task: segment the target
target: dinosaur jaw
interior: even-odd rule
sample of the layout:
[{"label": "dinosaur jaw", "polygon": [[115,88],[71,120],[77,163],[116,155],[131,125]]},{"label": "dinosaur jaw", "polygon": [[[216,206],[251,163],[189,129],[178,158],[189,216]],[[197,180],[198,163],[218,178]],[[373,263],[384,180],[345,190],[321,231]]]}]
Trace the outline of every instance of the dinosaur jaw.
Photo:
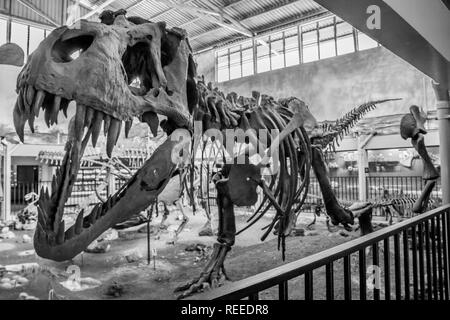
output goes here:
[{"label": "dinosaur jaw", "polygon": [[71,192],[79,166],[79,162],[75,162],[81,155],[83,143],[77,140],[75,144],[69,141],[66,148],[66,155],[62,166],[55,176],[53,184],[53,191],[50,196],[47,191],[42,190],[38,204],[38,223],[34,238],[34,244],[36,252],[40,257],[60,262],[70,260],[82,252],[96,239],[103,233],[116,224],[124,222],[134,215],[144,210],[155,200],[157,196],[165,187],[176,170],[178,165],[171,161],[173,152],[179,144],[168,139],[153,155],[144,165],[116,194],[112,196],[104,203],[97,204],[88,215],[82,209],[78,214],[75,224],[67,228],[64,219],[64,205]]}]

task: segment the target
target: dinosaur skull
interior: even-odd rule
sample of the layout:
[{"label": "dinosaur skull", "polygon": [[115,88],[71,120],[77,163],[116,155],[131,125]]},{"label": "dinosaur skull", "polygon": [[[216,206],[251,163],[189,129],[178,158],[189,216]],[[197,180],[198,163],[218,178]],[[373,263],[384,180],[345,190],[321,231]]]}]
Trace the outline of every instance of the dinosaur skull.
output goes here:
[{"label": "dinosaur skull", "polygon": [[[119,15],[111,26],[82,20],[77,29],[62,27],[55,30],[44,40],[32,55],[19,76],[17,83],[18,98],[14,111],[14,123],[18,134],[23,142],[24,126],[28,120],[32,131],[35,118],[39,116],[40,108],[44,110],[45,120],[49,126],[56,123],[61,110],[66,116],[69,102],[76,101],[76,113],[69,126],[69,137],[63,162],[53,178],[51,194],[45,190],[41,190],[39,203],[40,221],[35,238],[36,250],[43,256],[58,260],[70,258],[75,241],[71,244],[69,239],[83,231],[82,242],[95,240],[95,235],[111,224],[127,218],[117,213],[117,217],[111,218],[108,225],[84,231],[80,224],[88,227],[101,217],[110,212],[126,191],[108,200],[106,204],[94,208],[90,221],[80,213],[76,226],[64,233],[64,206],[75,183],[84,149],[90,140],[96,145],[102,126],[107,137],[107,154],[111,154],[120,134],[123,121],[128,132],[135,117],[150,124],[154,133],[159,123],[158,115],[166,118],[170,128],[188,128],[190,124],[190,111],[195,103],[196,92],[192,92],[195,70],[192,53],[184,32],[180,29],[166,30],[165,23],[145,23],[136,25],[128,21],[124,15]],[[145,168],[138,187],[130,183],[127,188],[141,190],[143,184],[154,186],[153,191],[159,191],[164,185],[165,179],[173,173],[172,163],[163,163],[154,168]],[[145,209],[146,203],[128,205],[129,212]],[[167,149],[173,149],[173,145],[169,143]],[[153,178],[146,182],[144,176]]]}]

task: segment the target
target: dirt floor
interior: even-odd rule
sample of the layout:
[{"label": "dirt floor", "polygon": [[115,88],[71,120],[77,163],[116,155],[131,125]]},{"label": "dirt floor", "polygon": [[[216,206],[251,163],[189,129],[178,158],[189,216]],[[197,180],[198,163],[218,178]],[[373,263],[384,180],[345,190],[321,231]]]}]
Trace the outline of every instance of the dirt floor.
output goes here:
[{"label": "dirt floor", "polygon": [[[0,240],[0,267],[26,263],[38,263],[21,272],[4,272],[2,277],[13,277],[20,273],[29,281],[23,286],[7,290],[0,288],[0,299],[17,299],[22,292],[40,299],[49,299],[49,292],[54,293],[53,298],[58,297],[68,299],[124,299],[167,300],[175,299],[174,289],[199,275],[206,261],[207,254],[215,242],[215,237],[199,237],[198,233],[207,220],[201,213],[194,216],[190,213],[190,220],[186,228],[180,235],[178,242],[173,246],[166,243],[172,239],[172,230],[176,228],[180,222],[175,220],[175,214],[166,221],[170,228],[160,234],[160,239],[151,238],[151,248],[156,249],[157,257],[148,266],[147,259],[147,233],[127,232],[120,232],[120,238],[109,242],[110,250],[103,254],[90,254],[84,253],[70,262],[58,263],[42,259],[36,256],[31,243],[23,243],[23,235],[32,236],[32,232],[24,232],[14,231],[16,239]],[[344,234],[340,232],[329,233],[323,220],[319,220],[312,231],[307,231],[305,236],[287,238],[287,251],[286,262],[282,261],[281,254],[277,249],[277,239],[273,235],[262,244],[260,238],[262,234],[261,228],[269,224],[270,220],[266,218],[238,237],[236,244],[226,260],[226,269],[232,280],[239,280],[321,251],[358,237],[358,232]],[[293,299],[301,299],[303,292],[301,278],[290,285]],[[62,285],[73,278],[83,286],[94,287],[83,291],[70,290]],[[202,244],[208,247],[206,253],[197,251],[189,252],[185,249],[192,244]],[[298,228],[304,228],[311,222],[312,217],[309,213],[299,219]],[[270,290],[263,293],[261,298],[266,299],[276,298],[277,290]],[[248,215],[242,214],[237,217],[239,229],[244,226]],[[318,274],[315,278],[319,287],[324,286],[324,276]],[[322,289],[314,295],[316,299],[324,298]],[[76,274],[69,278],[70,274],[74,269]],[[343,267],[337,264],[336,268]]]}]

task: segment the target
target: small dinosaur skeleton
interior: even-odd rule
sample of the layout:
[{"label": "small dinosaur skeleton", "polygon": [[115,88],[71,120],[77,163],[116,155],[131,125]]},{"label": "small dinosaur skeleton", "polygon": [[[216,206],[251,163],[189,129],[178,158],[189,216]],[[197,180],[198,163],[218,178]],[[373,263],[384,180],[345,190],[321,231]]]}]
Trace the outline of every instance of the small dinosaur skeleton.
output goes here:
[{"label": "small dinosaur skeleton", "polygon": [[[76,114],[70,123],[65,157],[53,180],[52,193],[41,192],[38,206],[39,218],[34,240],[36,253],[41,257],[65,262],[85,250],[90,243],[110,228],[127,220],[153,203],[174,177],[185,174],[192,164],[197,143],[209,139],[208,132],[215,130],[227,136],[227,130],[241,129],[246,135],[243,152],[227,154],[233,162],[226,162],[214,178],[217,194],[219,221],[218,242],[215,246],[209,262],[199,278],[179,288],[183,298],[202,289],[205,283],[217,286],[224,272],[224,260],[235,242],[236,232],[234,206],[250,206],[256,204],[258,186],[265,192],[263,202],[250,223],[259,220],[272,206],[277,213],[263,234],[263,241],[275,228],[284,257],[285,240],[297,216],[294,206],[300,209],[308,193],[310,171],[312,167],[319,182],[327,212],[333,224],[348,226],[354,223],[354,214],[339,204],[332,190],[323,158],[322,148],[336,140],[349,125],[378,102],[369,103],[347,118],[339,120],[323,133],[305,103],[296,98],[284,99],[278,102],[271,97],[256,93],[250,98],[239,97],[232,92],[228,96],[201,81],[196,82],[196,67],[185,31],[177,28],[167,29],[165,23],[155,23],[136,17],[126,18],[124,9],[115,13],[107,11],[100,16],[102,23],[80,20],[79,29],[60,27],[53,31],[30,57],[18,78],[17,85],[18,98],[14,111],[14,123],[20,139],[24,140],[24,127],[27,121],[31,128],[42,107],[48,125],[56,124],[61,110],[65,115],[70,101],[76,101]],[[135,117],[148,124],[155,136],[160,125],[169,137],[117,193],[95,207],[90,213],[81,211],[74,225],[66,228],[64,217],[64,205],[70,195],[76,179],[80,160],[90,139],[96,146],[102,125],[107,139],[107,154],[111,155],[124,123],[127,135]],[[252,148],[260,151],[262,160],[252,160],[250,156]],[[259,130],[274,130],[281,133],[273,136],[261,134]],[[267,181],[263,179],[262,170],[273,170]],[[225,148],[236,142],[233,138],[222,142]],[[265,138],[269,149],[259,148]],[[199,133],[193,130],[198,122],[202,127]],[[242,164],[237,161],[240,156],[245,160]],[[276,162],[278,170],[272,168]]]}]

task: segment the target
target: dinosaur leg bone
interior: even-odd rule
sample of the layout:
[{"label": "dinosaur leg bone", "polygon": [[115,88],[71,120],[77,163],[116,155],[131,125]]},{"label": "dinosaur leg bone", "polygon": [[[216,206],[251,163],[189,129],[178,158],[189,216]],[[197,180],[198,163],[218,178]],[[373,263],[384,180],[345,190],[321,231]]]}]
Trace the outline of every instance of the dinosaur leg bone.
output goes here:
[{"label": "dinosaur leg bone", "polygon": [[416,213],[421,213],[425,212],[428,206],[431,194],[433,189],[436,184],[436,180],[429,180],[426,184],[420,196],[415,203],[413,207],[413,212]]},{"label": "dinosaur leg bone", "polygon": [[360,230],[361,230],[361,234],[364,235],[371,233],[374,231],[372,223],[373,209],[373,205],[370,203],[364,202],[360,202],[362,203],[356,203],[351,206],[348,208],[353,214],[355,218],[358,218]]},{"label": "dinosaur leg bone", "polygon": [[320,150],[316,148],[313,148],[312,153],[312,164],[314,172],[319,183],[326,209],[327,213],[331,219],[332,225],[337,225],[340,223],[347,227],[354,224],[354,218],[352,212],[343,208],[339,203],[332,189],[327,173],[327,171],[323,157]]},{"label": "dinosaur leg bone", "polygon": [[423,134],[419,133],[417,137],[412,139],[412,143],[415,149],[419,154],[422,159],[423,163],[423,179],[427,181],[436,179],[440,176],[436,169],[430,157],[425,145],[424,136]]},{"label": "dinosaur leg bone", "polygon": [[216,183],[217,191],[217,198],[219,214],[219,228],[218,243],[215,244],[213,252],[208,263],[199,277],[185,285],[176,289],[176,292],[180,292],[185,291],[178,297],[181,299],[185,298],[191,295],[199,292],[204,288],[209,286],[213,288],[217,287],[221,281],[222,275],[226,277],[224,266],[224,262],[228,252],[230,251],[235,242],[236,229],[234,207],[229,194],[228,181],[227,179],[222,179]]},{"label": "dinosaur leg bone", "polygon": [[175,202],[177,207],[182,214],[182,221],[178,228],[175,232],[173,240],[172,239],[171,244],[176,244],[178,240],[179,235],[184,229],[188,223],[189,222],[189,218],[188,217],[185,213],[185,209],[181,199],[180,199]]}]

